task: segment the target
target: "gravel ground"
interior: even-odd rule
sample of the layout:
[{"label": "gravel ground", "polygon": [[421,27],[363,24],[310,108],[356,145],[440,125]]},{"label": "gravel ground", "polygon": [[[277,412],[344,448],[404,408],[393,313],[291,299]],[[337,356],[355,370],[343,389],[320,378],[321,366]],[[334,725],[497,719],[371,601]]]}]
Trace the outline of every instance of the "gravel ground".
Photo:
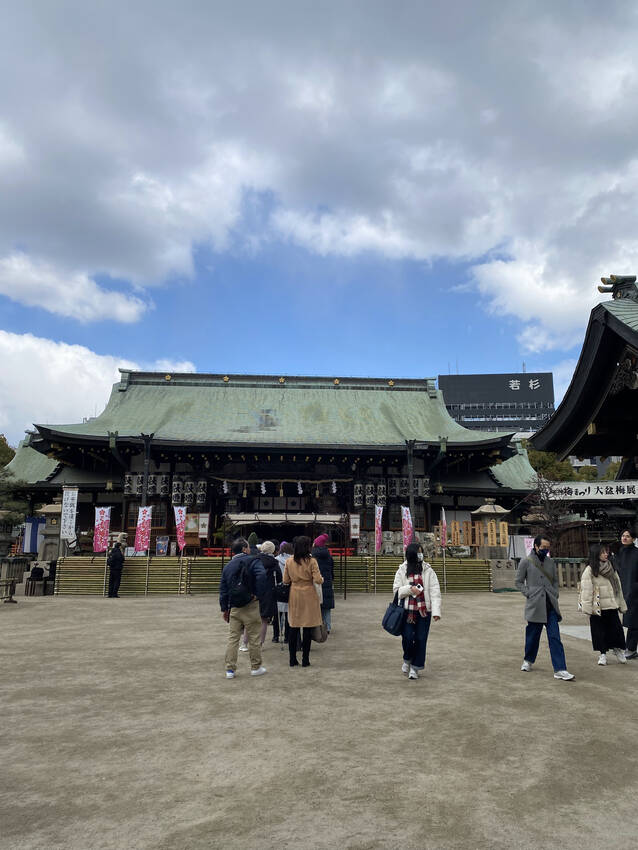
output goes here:
[{"label": "gravel ground", "polygon": [[[288,668],[287,653],[269,641],[264,651],[265,677],[250,678],[248,659],[241,652],[237,679],[225,680],[223,663],[226,630],[213,597],[105,599],[89,597],[28,598],[0,607],[0,645],[2,649],[2,767],[0,771],[0,848],[15,850],[198,850],[205,848],[433,848],[461,850],[483,848],[634,848],[637,775],[633,750],[638,661],[598,667],[588,639],[564,634],[568,665],[575,682],[554,681],[545,637],[533,673],[520,673],[523,640],[522,597],[517,594],[453,594],[443,600],[443,620],[432,625],[426,671],[416,683],[402,676],[400,640],[383,633],[379,623],[389,598],[353,594],[333,611],[333,632],[325,645],[313,645],[310,669]],[[577,612],[574,591],[560,596],[566,625],[587,623]]]}]

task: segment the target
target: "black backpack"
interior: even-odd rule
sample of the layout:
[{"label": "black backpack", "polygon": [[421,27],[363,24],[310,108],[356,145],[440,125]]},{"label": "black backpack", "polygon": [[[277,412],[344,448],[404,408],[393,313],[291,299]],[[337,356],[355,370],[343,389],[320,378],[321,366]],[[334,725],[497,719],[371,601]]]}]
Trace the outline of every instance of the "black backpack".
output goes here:
[{"label": "black backpack", "polygon": [[253,595],[248,583],[248,570],[254,559],[249,560],[243,560],[240,566],[234,573],[229,581],[229,599],[230,607],[243,607],[251,601]]}]

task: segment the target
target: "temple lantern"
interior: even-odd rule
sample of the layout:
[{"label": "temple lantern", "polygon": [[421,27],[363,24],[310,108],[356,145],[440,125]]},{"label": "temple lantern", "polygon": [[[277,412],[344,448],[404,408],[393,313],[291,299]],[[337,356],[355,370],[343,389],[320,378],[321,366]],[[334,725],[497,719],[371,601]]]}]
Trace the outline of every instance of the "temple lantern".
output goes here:
[{"label": "temple lantern", "polygon": [[172,496],[171,501],[174,506],[178,506],[182,504],[183,492],[183,480],[174,476],[172,486]]},{"label": "temple lantern", "polygon": [[197,481],[196,493],[196,497],[197,505],[201,507],[205,505],[206,501],[207,491],[207,480],[201,479]]}]

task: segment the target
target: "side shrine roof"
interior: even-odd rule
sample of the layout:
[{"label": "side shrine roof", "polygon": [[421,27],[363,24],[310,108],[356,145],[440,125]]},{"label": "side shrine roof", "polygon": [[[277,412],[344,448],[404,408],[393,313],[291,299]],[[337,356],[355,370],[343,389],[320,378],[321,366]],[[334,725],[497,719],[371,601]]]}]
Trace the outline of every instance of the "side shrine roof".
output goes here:
[{"label": "side shrine roof", "polygon": [[511,433],[484,433],[466,429],[453,420],[447,412],[441,392],[436,390],[433,379],[411,380],[193,374],[173,374],[121,371],[122,380],[114,386],[105,410],[96,418],[80,424],[36,426],[42,434],[53,439],[56,435],[79,439],[106,438],[110,432],[118,432],[119,438],[139,438],[142,433],[154,435],[154,442],[239,446],[378,447],[405,445],[406,440],[435,443],[446,437],[450,446],[494,447],[507,445]]},{"label": "side shrine roof", "polygon": [[50,480],[58,470],[60,464],[56,461],[28,446],[22,441],[19,445],[14,458],[3,468],[11,473],[15,480],[33,484]]},{"label": "side shrine roof", "polygon": [[530,491],[534,488],[533,482],[537,473],[531,465],[526,451],[522,449],[516,454],[502,463],[491,467],[489,472],[492,476],[501,487],[508,488],[513,490]]}]

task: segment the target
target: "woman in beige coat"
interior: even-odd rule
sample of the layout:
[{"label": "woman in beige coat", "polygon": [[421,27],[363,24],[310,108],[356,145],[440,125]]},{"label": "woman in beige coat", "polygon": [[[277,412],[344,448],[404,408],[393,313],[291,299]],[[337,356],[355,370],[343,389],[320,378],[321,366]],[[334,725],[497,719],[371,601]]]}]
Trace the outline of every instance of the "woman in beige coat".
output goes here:
[{"label": "woman in beige coat", "polygon": [[626,663],[625,652],[625,638],[619,615],[627,609],[623,595],[620,580],[610,560],[609,547],[597,544],[590,547],[589,562],[581,577],[580,606],[583,613],[589,616],[593,650],[600,652],[598,665],[607,665],[607,652],[611,651],[620,663]]},{"label": "woman in beige coat", "polygon": [[310,666],[309,657],[312,628],[323,623],[319,599],[314,584],[323,584],[323,579],[316,560],[311,557],[311,541],[309,537],[302,536],[295,539],[293,556],[287,560],[284,568],[283,583],[291,585],[288,614],[290,629],[288,643],[289,647],[290,667],[298,666],[296,650],[300,629],[303,629],[302,646],[302,667]]}]

